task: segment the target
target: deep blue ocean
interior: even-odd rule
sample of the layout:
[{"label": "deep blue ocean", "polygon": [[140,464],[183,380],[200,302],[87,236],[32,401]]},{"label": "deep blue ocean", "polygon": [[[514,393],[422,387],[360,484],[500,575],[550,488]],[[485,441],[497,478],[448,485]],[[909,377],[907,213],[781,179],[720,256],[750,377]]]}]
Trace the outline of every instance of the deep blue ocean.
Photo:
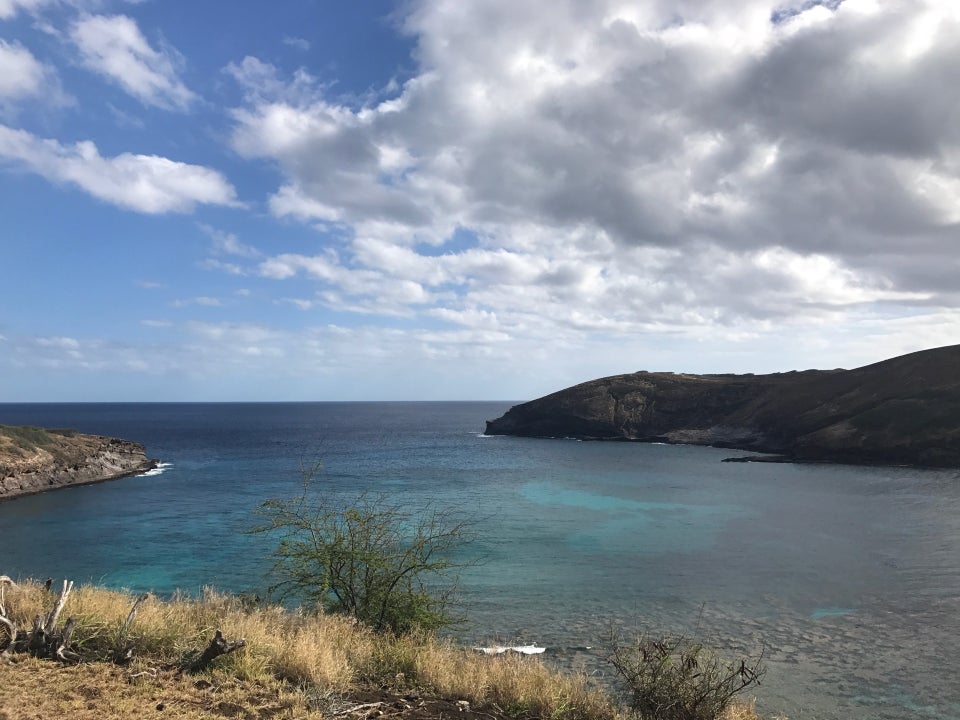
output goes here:
[{"label": "deep blue ocean", "polygon": [[266,587],[270,539],[245,533],[257,523],[256,509],[268,497],[291,497],[301,490],[301,468],[323,463],[317,480],[330,494],[383,493],[402,506],[453,508],[478,519],[476,540],[467,552],[484,560],[462,574],[463,598],[470,623],[454,633],[463,643],[540,643],[552,662],[610,676],[601,658],[610,633],[681,632],[698,636],[729,654],[763,652],[769,671],[757,694],[761,712],[786,714],[790,719],[960,718],[960,472],[897,468],[721,463],[732,452],[699,447],[485,437],[484,422],[503,413],[508,403],[416,403],[136,404],[0,404],[0,423],[65,427],[140,441],[164,464],[160,473],[0,502],[0,574],[92,581],[133,590],[198,592],[203,585],[256,593]]}]

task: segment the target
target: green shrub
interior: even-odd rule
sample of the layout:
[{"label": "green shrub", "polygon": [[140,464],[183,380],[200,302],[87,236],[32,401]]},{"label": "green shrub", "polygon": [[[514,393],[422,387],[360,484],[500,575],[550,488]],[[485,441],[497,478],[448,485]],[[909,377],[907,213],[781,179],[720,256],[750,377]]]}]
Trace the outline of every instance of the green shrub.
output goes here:
[{"label": "green shrub", "polygon": [[417,630],[433,630],[462,620],[453,614],[459,571],[466,564],[452,560],[452,554],[469,541],[470,523],[452,513],[430,508],[414,514],[391,503],[383,496],[361,495],[346,503],[313,493],[309,474],[299,498],[267,500],[259,509],[266,522],[252,531],[278,537],[273,566],[276,581],[269,589],[283,599],[294,598],[322,611],[349,615],[378,631],[405,633]]},{"label": "green shrub", "polygon": [[716,720],[722,716],[736,694],[759,682],[766,670],[759,659],[728,662],[700,644],[682,637],[658,639],[641,638],[629,646],[616,643],[609,659],[623,684],[630,710],[641,720]]}]

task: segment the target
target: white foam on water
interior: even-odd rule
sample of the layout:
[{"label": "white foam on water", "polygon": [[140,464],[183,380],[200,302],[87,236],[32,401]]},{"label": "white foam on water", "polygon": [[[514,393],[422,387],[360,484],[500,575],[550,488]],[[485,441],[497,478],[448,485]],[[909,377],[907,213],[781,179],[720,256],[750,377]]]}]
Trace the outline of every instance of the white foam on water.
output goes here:
[{"label": "white foam on water", "polygon": [[154,468],[138,475],[135,477],[148,477],[160,475],[164,473],[168,469],[173,466],[172,463],[163,463],[161,462]]},{"label": "white foam on water", "polygon": [[474,647],[473,649],[478,652],[489,655],[498,655],[508,651],[516,652],[524,655],[542,654],[547,648],[534,645],[512,646],[504,646]]}]

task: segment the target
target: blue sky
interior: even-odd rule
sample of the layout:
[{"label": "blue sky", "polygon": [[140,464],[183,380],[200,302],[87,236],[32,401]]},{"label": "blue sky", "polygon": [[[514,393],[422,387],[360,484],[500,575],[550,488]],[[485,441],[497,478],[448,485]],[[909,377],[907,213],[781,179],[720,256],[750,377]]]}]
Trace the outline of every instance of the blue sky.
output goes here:
[{"label": "blue sky", "polygon": [[317,3],[298,0],[222,4],[150,0],[0,0],[0,401],[527,399],[591,378],[642,369],[694,372],[764,372],[817,367],[853,367],[909,351],[960,342],[960,62],[960,6],[933,0],[778,2],[759,0],[648,0]]}]

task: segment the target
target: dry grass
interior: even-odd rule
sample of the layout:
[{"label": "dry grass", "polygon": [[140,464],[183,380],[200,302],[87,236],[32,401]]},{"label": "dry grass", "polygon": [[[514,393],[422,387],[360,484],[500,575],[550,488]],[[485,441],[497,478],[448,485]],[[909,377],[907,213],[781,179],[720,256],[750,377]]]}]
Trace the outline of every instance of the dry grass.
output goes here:
[{"label": "dry grass", "polygon": [[20,658],[16,664],[0,663],[0,720],[48,720],[52,718],[69,718],[73,720],[120,720],[155,717],[171,720],[208,720],[212,718],[241,718],[245,720],[321,720],[323,714],[310,708],[303,693],[294,690],[277,681],[265,680],[239,682],[220,670],[202,679],[179,674],[172,670],[159,670],[140,665],[124,668],[105,663],[87,663],[71,666],[30,658]]},{"label": "dry grass", "polygon": [[[235,597],[207,591],[198,599],[180,598],[164,601],[151,597],[142,603],[124,638],[120,631],[135,599],[128,594],[92,586],[80,586],[71,593],[62,617],[75,616],[78,621],[74,636],[74,648],[87,659],[108,659],[123,641],[133,643],[135,657],[167,672],[183,663],[190,653],[203,648],[218,628],[229,638],[245,637],[247,648],[218,659],[216,671],[224,677],[274,686],[283,681],[290,687],[309,688],[312,693],[344,693],[360,687],[390,685],[468,701],[474,706],[494,704],[511,715],[602,720],[615,716],[613,706],[600,692],[589,688],[582,677],[563,675],[544,666],[539,659],[517,656],[489,657],[466,651],[428,635],[393,638],[376,634],[343,616],[307,615],[272,606],[248,606]],[[37,582],[24,582],[6,591],[6,608],[19,625],[28,627],[33,617],[49,609],[55,596]],[[88,665],[70,669],[72,673],[90,672]],[[120,693],[113,701],[120,702],[128,694]]]},{"label": "dry grass", "polygon": [[377,651],[366,671],[366,678],[383,682],[393,678],[401,682],[411,682],[445,697],[468,700],[473,706],[493,706],[509,715],[517,717],[583,718],[611,718],[616,714],[613,705],[602,692],[589,686],[584,676],[560,673],[543,664],[539,658],[512,654],[489,656],[469,652],[449,642],[431,636],[394,638],[380,637]]},{"label": "dry grass", "polygon": [[[347,688],[354,682],[356,669],[365,665],[373,655],[376,643],[372,634],[342,616],[306,616],[275,606],[249,607],[235,597],[208,590],[198,599],[180,597],[164,602],[151,596],[140,605],[124,639],[135,647],[135,656],[173,665],[180,663],[192,652],[204,647],[218,628],[230,638],[245,637],[249,646],[243,651],[225,656],[217,662],[220,668],[241,679],[271,677],[338,690]],[[93,586],[80,586],[70,594],[63,617],[75,616],[78,622],[73,637],[75,648],[85,658],[107,659],[121,643],[120,631],[135,600],[130,594]],[[11,615],[20,626],[28,626],[34,616],[50,608],[53,598],[39,583],[26,582],[7,590],[7,605]]]},{"label": "dry grass", "polygon": [[[104,720],[150,716],[162,705],[163,717],[188,720],[217,717],[269,720],[273,718],[320,718],[317,698],[346,697],[363,689],[390,687],[400,695],[412,690],[443,699],[469,701],[472,708],[487,708],[486,716],[578,720],[613,720],[619,715],[608,697],[589,685],[585,677],[558,673],[536,658],[510,654],[495,656],[477,655],[430,635],[395,638],[376,634],[347,617],[296,613],[276,606],[245,604],[241,599],[209,590],[197,599],[179,597],[165,602],[151,596],[142,604],[124,637],[120,631],[135,600],[131,595],[94,586],[78,586],[70,596],[62,617],[77,617],[73,648],[88,660],[109,659],[118,645],[133,643],[135,664],[122,668],[107,662],[92,662],[70,667],[21,657],[15,666],[0,662],[0,720],[35,720],[52,717]],[[30,625],[33,617],[50,609],[56,594],[29,580],[4,591],[7,611],[21,627]],[[247,648],[217,659],[213,671],[197,678],[177,671],[191,653],[204,647],[218,628],[230,639],[246,637]],[[723,720],[760,720],[749,704],[732,706]]]}]

